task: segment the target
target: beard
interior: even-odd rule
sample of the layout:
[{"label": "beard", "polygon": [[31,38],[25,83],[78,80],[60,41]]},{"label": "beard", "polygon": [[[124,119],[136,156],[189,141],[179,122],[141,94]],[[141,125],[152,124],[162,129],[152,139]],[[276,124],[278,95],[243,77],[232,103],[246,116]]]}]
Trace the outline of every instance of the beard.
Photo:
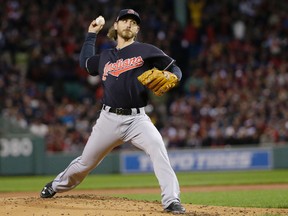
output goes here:
[{"label": "beard", "polygon": [[121,31],[118,33],[120,37],[121,37],[126,40],[129,40],[135,37],[136,35],[136,33],[131,32],[133,31],[128,30],[124,30],[122,31]]}]

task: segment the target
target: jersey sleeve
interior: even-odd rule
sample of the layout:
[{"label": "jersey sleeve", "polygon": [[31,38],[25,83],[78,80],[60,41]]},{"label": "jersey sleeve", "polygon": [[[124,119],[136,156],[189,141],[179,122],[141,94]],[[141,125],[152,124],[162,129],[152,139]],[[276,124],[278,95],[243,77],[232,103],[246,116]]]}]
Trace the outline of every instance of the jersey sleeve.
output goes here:
[{"label": "jersey sleeve", "polygon": [[167,70],[175,61],[174,59],[169,56],[160,49],[153,45],[149,44],[144,44],[144,47],[146,48],[141,49],[142,55],[144,58],[152,64],[151,66],[155,67],[161,70]]},{"label": "jersey sleeve", "polygon": [[152,62],[152,66],[157,68],[161,70],[166,70],[172,66],[175,61],[175,60],[171,58],[168,56],[156,56],[158,57],[153,57],[151,62]]},{"label": "jersey sleeve", "polygon": [[100,56],[99,55],[95,55],[87,59],[86,63],[86,67],[85,65],[87,71],[90,75],[95,76],[99,74],[98,69]]},{"label": "jersey sleeve", "polygon": [[160,49],[150,44],[144,44],[144,47],[146,47],[140,50],[143,52],[142,54],[145,60],[149,61],[149,63],[151,67],[155,67],[161,70],[165,70],[169,71],[173,73],[177,76],[180,81],[182,77],[182,72],[180,68],[176,65],[175,60],[166,54]]}]

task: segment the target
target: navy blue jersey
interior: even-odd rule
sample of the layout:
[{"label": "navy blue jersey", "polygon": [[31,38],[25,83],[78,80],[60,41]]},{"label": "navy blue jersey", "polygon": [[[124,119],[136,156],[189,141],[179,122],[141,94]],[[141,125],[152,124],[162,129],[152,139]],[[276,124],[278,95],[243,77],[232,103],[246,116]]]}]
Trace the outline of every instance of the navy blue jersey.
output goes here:
[{"label": "navy blue jersey", "polygon": [[[115,48],[105,50],[95,56],[95,46],[96,34],[88,33],[88,36],[82,48],[80,56],[80,65],[85,66],[85,69],[92,75],[100,75],[104,89],[103,103],[111,107],[124,108],[134,108],[146,106],[148,101],[148,89],[138,81],[137,77],[145,71],[154,67],[155,67],[161,70],[166,70],[173,67],[174,63],[174,59],[166,55],[163,51],[152,45],[144,43],[135,42],[119,50]],[[178,74],[176,74],[180,80],[181,77],[181,71],[177,70]],[[93,41],[93,36],[94,38],[94,47],[91,46]]]}]

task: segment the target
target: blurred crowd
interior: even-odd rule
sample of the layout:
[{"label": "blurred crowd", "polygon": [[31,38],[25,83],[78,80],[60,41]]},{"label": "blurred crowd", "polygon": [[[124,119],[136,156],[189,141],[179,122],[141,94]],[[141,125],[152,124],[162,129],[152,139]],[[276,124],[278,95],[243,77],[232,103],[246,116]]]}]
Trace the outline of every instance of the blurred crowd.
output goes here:
[{"label": "blurred crowd", "polygon": [[288,143],[288,26],[287,1],[251,0],[188,0],[184,1],[170,0],[148,0],[144,1],[122,0],[89,0],[85,1],[69,0],[54,1],[44,0],[0,0],[1,5],[0,12],[0,108],[1,114],[19,126],[45,138],[47,151],[75,152],[81,150],[84,146],[101,108],[102,89],[98,77],[92,77],[79,67],[78,61],[80,51],[89,23],[100,14],[106,18],[106,26],[99,35],[96,43],[97,52],[115,45],[106,36],[108,28],[112,25],[120,9],[132,8],[139,12],[142,18],[141,31],[137,39],[155,45],[174,58],[182,70],[183,76],[180,84],[169,93],[159,98],[152,95],[150,103],[146,108],[147,113],[160,131],[168,148],[187,148],[220,147],[243,145],[269,145]]}]

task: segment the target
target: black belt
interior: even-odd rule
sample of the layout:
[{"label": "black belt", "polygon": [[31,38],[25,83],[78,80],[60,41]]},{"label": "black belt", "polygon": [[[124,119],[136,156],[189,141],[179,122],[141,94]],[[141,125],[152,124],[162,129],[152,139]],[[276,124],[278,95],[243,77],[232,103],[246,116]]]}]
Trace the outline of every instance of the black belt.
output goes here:
[{"label": "black belt", "polygon": [[[128,108],[111,108],[113,107],[109,108],[108,112],[114,113],[118,115],[131,115],[132,113],[132,109]],[[137,110],[137,114],[141,113],[140,112],[140,109],[138,108],[134,108]],[[106,110],[106,106],[104,105],[103,104],[103,109]]]}]

